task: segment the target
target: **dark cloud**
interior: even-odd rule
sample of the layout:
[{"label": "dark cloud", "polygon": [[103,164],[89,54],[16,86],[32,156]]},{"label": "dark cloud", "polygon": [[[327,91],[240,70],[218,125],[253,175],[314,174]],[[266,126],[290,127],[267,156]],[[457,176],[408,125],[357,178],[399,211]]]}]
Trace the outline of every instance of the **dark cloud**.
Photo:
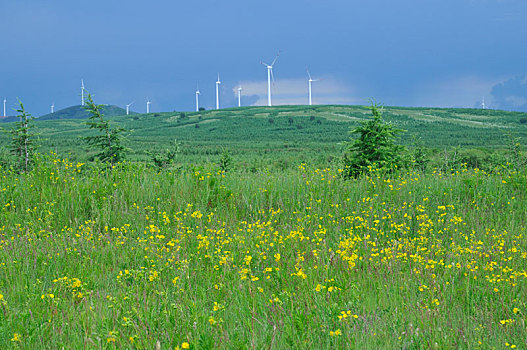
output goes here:
[{"label": "dark cloud", "polygon": [[496,109],[510,110],[527,112],[527,75],[515,77],[493,86],[491,93],[493,99],[493,103]]}]

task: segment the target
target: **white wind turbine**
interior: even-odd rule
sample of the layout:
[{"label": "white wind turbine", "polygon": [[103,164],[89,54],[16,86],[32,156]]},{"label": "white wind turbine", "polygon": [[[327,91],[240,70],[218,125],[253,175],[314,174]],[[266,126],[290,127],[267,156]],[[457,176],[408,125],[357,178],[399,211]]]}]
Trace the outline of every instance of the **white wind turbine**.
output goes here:
[{"label": "white wind turbine", "polygon": [[268,106],[272,106],[271,89],[271,78],[274,82],[274,77],[272,71],[274,65],[278,58],[280,53],[278,53],[275,58],[270,65],[262,61],[260,61],[261,64],[267,67],[268,73]]},{"label": "white wind turbine", "polygon": [[485,103],[485,98],[483,97],[481,105],[482,107],[482,109],[487,109],[487,107]]},{"label": "white wind turbine", "polygon": [[147,114],[150,113],[150,109],[149,107],[152,102],[148,99],[150,98],[147,98],[146,107],[146,112]]},{"label": "white wind turbine", "polygon": [[196,106],[196,111],[199,111],[199,94],[200,96],[199,86],[197,86],[197,88],[195,92]]},{"label": "white wind turbine", "polygon": [[238,89],[238,107],[241,107],[241,93],[242,89],[241,85]]},{"label": "white wind turbine", "polygon": [[85,88],[84,83],[82,78],[81,81],[81,106],[84,106],[85,102],[84,104],[84,94]]},{"label": "white wind turbine", "polygon": [[216,108],[218,111],[219,107],[219,86],[221,83],[219,73],[218,74],[218,79],[216,83]]},{"label": "white wind turbine", "polygon": [[51,113],[54,113],[54,109],[55,105],[54,107],[54,101],[50,107],[51,107]]},{"label": "white wind turbine", "polygon": [[3,115],[4,117],[8,116],[6,114],[6,102],[7,102],[6,98],[4,98],[3,103]]},{"label": "white wind turbine", "polygon": [[126,115],[129,115],[129,107],[135,102],[132,102],[126,105]]},{"label": "white wind turbine", "polygon": [[308,83],[308,97],[309,105],[312,105],[312,82],[315,82],[319,80],[313,80],[308,69],[306,68],[307,73],[309,78]]}]

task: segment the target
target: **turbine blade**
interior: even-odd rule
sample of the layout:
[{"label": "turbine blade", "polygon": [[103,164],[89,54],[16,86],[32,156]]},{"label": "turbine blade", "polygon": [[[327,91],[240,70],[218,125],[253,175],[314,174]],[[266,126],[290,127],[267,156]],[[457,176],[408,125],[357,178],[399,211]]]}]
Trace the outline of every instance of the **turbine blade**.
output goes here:
[{"label": "turbine blade", "polygon": [[307,73],[310,80],[312,80],[312,78],[308,69],[306,68]]},{"label": "turbine blade", "polygon": [[260,65],[261,64],[267,67],[268,66],[270,66],[268,64],[262,61],[260,61]]},{"label": "turbine blade", "polygon": [[279,51],[276,56],[274,60],[272,61],[271,66],[273,66],[279,57],[280,55],[280,51]]}]

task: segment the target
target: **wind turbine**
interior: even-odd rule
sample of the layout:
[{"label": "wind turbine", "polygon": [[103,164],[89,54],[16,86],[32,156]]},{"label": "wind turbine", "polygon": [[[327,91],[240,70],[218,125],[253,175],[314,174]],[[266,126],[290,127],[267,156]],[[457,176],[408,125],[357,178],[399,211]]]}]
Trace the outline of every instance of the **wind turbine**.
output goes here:
[{"label": "wind turbine", "polygon": [[146,112],[147,114],[150,113],[149,105],[152,103],[149,99],[150,98],[147,98],[146,107]]},{"label": "wind turbine", "polygon": [[199,94],[200,96],[199,86],[197,86],[197,88],[195,92],[196,106],[196,111],[199,111]]},{"label": "wind turbine", "polygon": [[308,97],[309,105],[312,105],[312,82],[315,82],[319,80],[313,80],[308,69],[306,68],[307,73],[309,78],[308,83]]},{"label": "wind turbine", "polygon": [[483,97],[481,105],[482,107],[482,109],[486,109],[487,106],[486,106],[484,97]]},{"label": "wind turbine", "polygon": [[241,93],[242,89],[241,85],[238,89],[238,107],[241,107]]},{"label": "wind turbine", "polygon": [[51,113],[54,113],[54,109],[55,105],[54,107],[54,101],[51,106]]},{"label": "wind turbine", "polygon": [[135,102],[132,102],[126,105],[126,115],[129,115],[129,107]]},{"label": "wind turbine", "polygon": [[6,114],[6,100],[7,102],[6,98],[4,98],[3,103],[3,115],[4,117],[8,116]]},{"label": "wind turbine", "polygon": [[275,58],[270,65],[262,61],[260,61],[261,64],[267,67],[268,73],[268,106],[272,106],[271,89],[271,78],[272,78],[274,82],[274,77],[272,71],[273,67],[276,62],[278,58],[280,53],[278,53]]},{"label": "wind turbine", "polygon": [[81,106],[84,106],[84,92],[85,88],[84,83],[82,78],[81,81]]},{"label": "wind turbine", "polygon": [[218,74],[218,79],[216,83],[216,108],[218,111],[219,107],[219,86],[221,83],[219,73]]}]

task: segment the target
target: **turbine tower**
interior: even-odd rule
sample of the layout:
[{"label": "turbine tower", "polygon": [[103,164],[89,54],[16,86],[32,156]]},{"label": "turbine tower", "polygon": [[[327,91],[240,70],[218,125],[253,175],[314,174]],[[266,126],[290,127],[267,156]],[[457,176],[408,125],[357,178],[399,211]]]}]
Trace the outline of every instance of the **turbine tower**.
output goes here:
[{"label": "turbine tower", "polygon": [[483,96],[481,107],[482,105],[482,109],[486,109],[486,106],[484,97]]},{"label": "turbine tower", "polygon": [[197,88],[195,92],[196,106],[196,110],[198,113],[199,109],[199,94],[200,96],[199,86],[197,86]]},{"label": "turbine tower", "polygon": [[216,108],[218,111],[219,107],[219,86],[221,83],[219,73],[218,74],[218,79],[216,83]]},{"label": "turbine tower", "polygon": [[309,105],[312,105],[312,82],[315,82],[319,80],[313,80],[308,69],[306,68],[307,73],[309,78],[308,83],[308,97]]},{"label": "turbine tower", "polygon": [[238,107],[241,107],[241,93],[242,89],[241,85],[238,89]]},{"label": "turbine tower", "polygon": [[132,102],[126,105],[126,115],[129,115],[129,107],[135,102]]},{"label": "turbine tower", "polygon": [[149,99],[150,98],[147,98],[146,107],[146,112],[147,114],[151,112],[150,111],[149,105],[152,103]]},{"label": "turbine tower", "polygon": [[82,78],[81,81],[81,106],[84,106],[84,92],[85,88],[84,83]]},{"label": "turbine tower", "polygon": [[271,78],[274,82],[274,77],[272,71],[273,67],[276,62],[278,58],[280,53],[278,53],[275,58],[270,65],[262,61],[260,61],[261,64],[267,67],[268,73],[268,106],[272,106],[271,89]]},{"label": "turbine tower", "polygon": [[4,98],[3,103],[3,115],[4,117],[8,116],[6,114],[6,102],[7,102],[6,98]]},{"label": "turbine tower", "polygon": [[54,109],[55,105],[54,107],[54,101],[51,106],[51,113],[54,113]]}]

